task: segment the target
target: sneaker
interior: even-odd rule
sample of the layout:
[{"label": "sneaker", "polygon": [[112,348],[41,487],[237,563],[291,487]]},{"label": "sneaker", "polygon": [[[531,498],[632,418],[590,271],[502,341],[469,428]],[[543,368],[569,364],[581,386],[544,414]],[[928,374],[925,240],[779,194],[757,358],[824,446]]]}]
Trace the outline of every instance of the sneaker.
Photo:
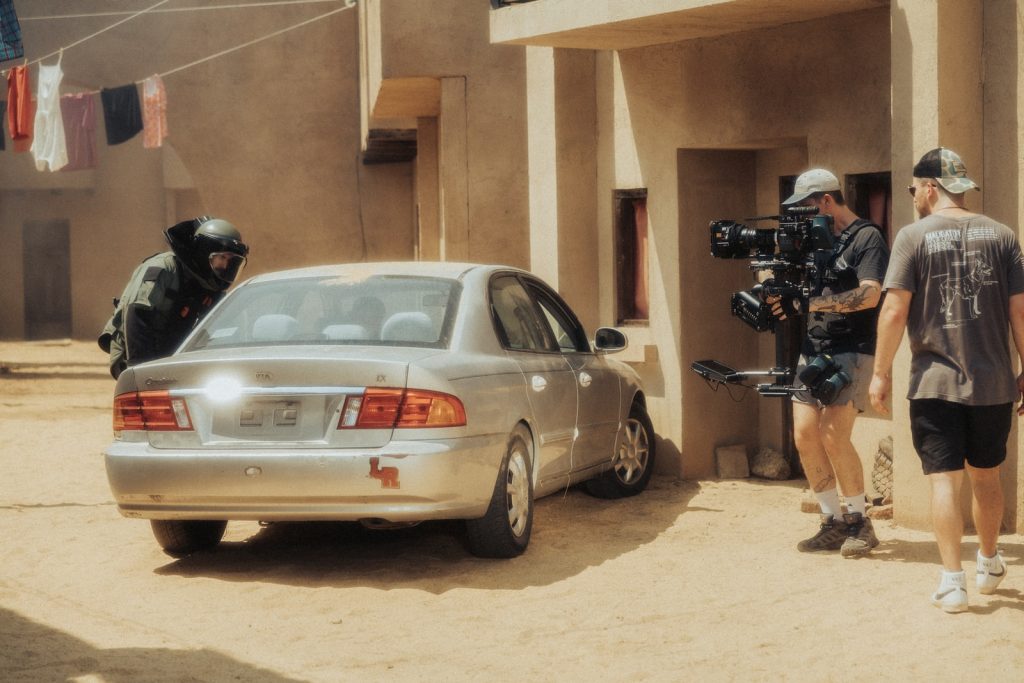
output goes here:
[{"label": "sneaker", "polygon": [[954,581],[942,580],[938,589],[932,596],[932,604],[940,608],[945,612],[950,613],[958,613],[968,611],[968,599],[966,589],[962,583],[964,574],[960,573],[958,580]]},{"label": "sneaker", "polygon": [[977,556],[976,584],[978,589],[981,594],[992,594],[1002,581],[1006,574],[1007,566],[998,550],[994,558],[987,558],[983,557],[979,550]]},{"label": "sneaker", "polygon": [[846,557],[857,557],[865,555],[873,548],[877,546],[879,542],[874,532],[871,519],[865,517],[860,513],[845,513],[844,520],[847,531],[847,536],[841,546],[841,556]]},{"label": "sneaker", "polygon": [[846,523],[836,519],[831,515],[821,515],[821,522],[819,531],[812,537],[799,542],[797,548],[801,552],[839,551],[847,537]]}]

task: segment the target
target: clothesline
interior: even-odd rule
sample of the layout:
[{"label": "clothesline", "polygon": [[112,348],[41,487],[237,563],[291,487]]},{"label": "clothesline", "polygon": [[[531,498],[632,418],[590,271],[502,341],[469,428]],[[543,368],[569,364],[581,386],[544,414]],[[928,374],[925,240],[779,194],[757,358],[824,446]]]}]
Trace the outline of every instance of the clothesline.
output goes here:
[{"label": "clothesline", "polygon": [[[336,3],[341,0],[269,0],[265,2],[254,2],[207,6],[154,9],[148,10],[149,13],[157,14],[166,13],[180,13],[232,9],[243,9],[287,5]],[[106,11],[70,14],[18,17],[21,22],[48,20],[73,19],[112,16],[122,16],[132,14],[134,12],[123,10],[119,11]]]},{"label": "clothesline", "polygon": [[[23,65],[26,66],[39,63],[46,59],[62,53],[65,50],[79,45],[108,31],[150,11],[169,1],[170,0],[160,0],[151,6],[142,10],[138,11],[123,19],[92,34],[41,57],[29,62],[26,60]],[[6,74],[6,70],[0,73],[1,74]]]},{"label": "clothesline", "polygon": [[[60,66],[65,48],[55,51],[60,57],[55,65],[39,65],[38,107],[33,107],[29,92],[28,67],[13,67],[8,82],[8,98],[0,104],[5,105],[7,117],[16,152],[28,152],[30,145],[38,170],[80,170],[93,167],[94,157],[86,130],[90,128],[85,120],[93,116],[94,95],[99,94],[103,106],[108,145],[120,144],[145,129],[144,147],[160,147],[162,138],[167,136],[165,119],[166,99],[162,78],[281,35],[354,7],[357,0],[339,0],[345,2],[343,6],[144,79],[114,88],[69,94],[62,97],[59,93],[63,73]],[[62,118],[74,121],[75,150],[80,154],[73,164],[69,159],[66,129],[71,123],[62,123]],[[145,93],[145,116],[141,115],[136,86],[141,84]],[[33,108],[36,132],[33,136]],[[0,136],[0,149],[4,149],[3,140]],[[149,10],[169,0],[162,0]]]},{"label": "clothesline", "polygon": [[[357,0],[276,0],[275,4],[297,4],[297,2],[343,2],[344,6],[308,20],[235,47],[160,74],[161,76],[177,72],[227,54],[237,50],[300,27],[352,7],[356,5]],[[157,3],[134,13],[92,34],[31,61],[24,60],[23,66],[33,65],[60,54],[64,51],[77,46],[110,30],[144,14],[160,10],[156,9],[170,0],[159,0]],[[197,10],[210,8],[179,8],[183,10]],[[0,76],[6,76],[9,69],[0,71]],[[259,3],[267,6],[272,3],[268,3]]]},{"label": "clothesline", "polygon": [[[330,11],[246,42],[196,60],[187,64],[156,74],[162,78],[218,58],[302,27],[321,20],[350,8],[355,5],[347,5]],[[89,90],[81,94],[98,94],[100,90]],[[135,85],[141,85],[145,79],[134,80]]]}]

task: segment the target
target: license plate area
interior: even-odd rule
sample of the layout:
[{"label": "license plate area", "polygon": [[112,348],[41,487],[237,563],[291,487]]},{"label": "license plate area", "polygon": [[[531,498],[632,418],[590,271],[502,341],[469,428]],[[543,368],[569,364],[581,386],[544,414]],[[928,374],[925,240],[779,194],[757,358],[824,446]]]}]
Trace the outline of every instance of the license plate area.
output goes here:
[{"label": "license plate area", "polygon": [[299,401],[264,401],[248,402],[241,407],[239,415],[239,427],[261,427],[265,425],[277,428],[298,426],[298,417],[301,406]]},{"label": "license plate area", "polygon": [[307,396],[309,397],[250,398],[232,406],[219,407],[214,410],[209,443],[224,441],[273,443],[278,442],[294,442],[323,441],[331,417],[329,409],[330,402],[327,396]]}]

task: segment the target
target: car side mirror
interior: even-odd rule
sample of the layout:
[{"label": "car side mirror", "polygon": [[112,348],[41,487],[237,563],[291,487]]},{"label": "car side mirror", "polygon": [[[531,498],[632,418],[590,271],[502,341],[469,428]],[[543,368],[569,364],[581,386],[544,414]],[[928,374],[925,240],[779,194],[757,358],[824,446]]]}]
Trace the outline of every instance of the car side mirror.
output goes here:
[{"label": "car side mirror", "polygon": [[600,353],[612,353],[622,351],[627,347],[628,343],[626,336],[620,331],[616,329],[608,327],[604,327],[596,329],[594,344],[595,350]]}]

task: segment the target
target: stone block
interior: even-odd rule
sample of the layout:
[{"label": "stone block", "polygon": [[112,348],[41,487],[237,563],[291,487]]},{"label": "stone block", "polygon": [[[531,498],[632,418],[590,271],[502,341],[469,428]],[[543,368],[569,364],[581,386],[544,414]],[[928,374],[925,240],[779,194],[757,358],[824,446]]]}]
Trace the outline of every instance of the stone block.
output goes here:
[{"label": "stone block", "polygon": [[758,450],[750,459],[750,471],[754,476],[774,480],[788,480],[791,476],[791,466],[781,453],[773,449],[765,447]]},{"label": "stone block", "polygon": [[887,505],[874,506],[867,510],[866,516],[874,520],[891,520],[893,517],[893,509],[891,504]]},{"label": "stone block", "polygon": [[816,498],[810,490],[807,490],[801,500],[800,506],[801,512],[817,514],[821,512],[820,506]]},{"label": "stone block", "polygon": [[717,471],[719,479],[744,479],[749,477],[750,472],[745,445],[740,444],[715,448],[715,455]]}]

